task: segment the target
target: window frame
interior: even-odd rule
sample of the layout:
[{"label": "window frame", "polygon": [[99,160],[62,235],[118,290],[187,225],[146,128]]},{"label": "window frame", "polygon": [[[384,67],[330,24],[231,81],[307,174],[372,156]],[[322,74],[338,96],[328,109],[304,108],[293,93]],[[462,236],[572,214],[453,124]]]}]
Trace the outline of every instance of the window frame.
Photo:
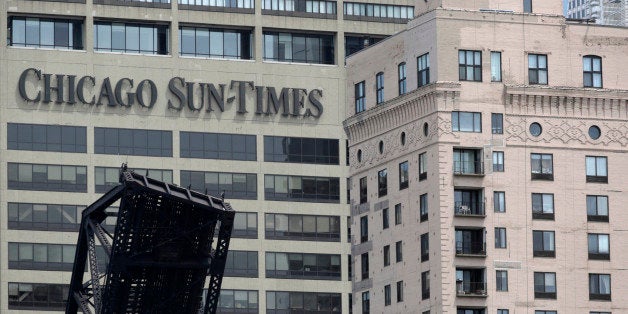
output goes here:
[{"label": "window frame", "polygon": [[384,230],[389,228],[389,209],[387,208],[383,208],[382,211],[382,229]]},{"label": "window frame", "polygon": [[[557,299],[557,280],[555,272],[533,272],[534,282],[534,287],[535,299]],[[554,283],[553,286],[547,286],[548,278]]]},{"label": "window frame", "polygon": [[504,163],[505,159],[505,155],[504,151],[493,151],[492,153],[493,167],[493,172],[503,172],[505,171],[505,167]]},{"label": "window frame", "polygon": [[[556,205],[554,195],[553,193],[531,193],[532,205],[532,219],[554,220],[555,218]],[[546,208],[546,202],[551,202],[551,208],[548,203]],[[547,211],[547,209],[551,209],[551,211]]]},{"label": "window frame", "polygon": [[424,193],[419,196],[420,214],[420,222],[428,221],[429,217],[429,204],[428,193]]},{"label": "window frame", "polygon": [[424,262],[429,261],[429,233],[424,233],[420,235],[420,262]]},{"label": "window frame", "polygon": [[355,84],[354,83],[355,113],[356,114],[360,113],[366,110],[365,89],[365,81],[362,81]]},{"label": "window frame", "polygon": [[418,164],[419,166],[419,181],[422,181],[427,179],[427,152],[424,152],[419,154]]},{"label": "window frame", "polygon": [[403,95],[407,93],[407,77],[406,66],[406,62],[402,62],[398,64],[398,88],[399,96]]},{"label": "window frame", "polygon": [[[611,301],[612,289],[611,274],[591,273],[589,275],[589,300],[596,300]],[[607,278],[608,284],[608,292],[602,291],[603,282],[603,278]]]},{"label": "window frame", "polygon": [[429,52],[417,57],[417,88],[430,84],[430,63]]},{"label": "window frame", "polygon": [[[549,257],[554,258],[556,255],[556,238],[555,231],[551,230],[533,230],[532,234],[533,236],[533,257]],[[537,243],[536,239],[540,236],[540,241],[541,247],[537,247]],[[546,247],[547,244],[550,247]]]},{"label": "window frame", "polygon": [[[553,159],[553,154],[543,153],[530,153],[531,175],[531,180],[545,180],[552,181],[554,180]],[[549,167],[545,168],[543,167],[544,160],[549,160]]]},{"label": "window frame", "polygon": [[378,197],[383,197],[387,195],[387,170],[386,168],[379,171],[378,172]]},{"label": "window frame", "polygon": [[502,82],[502,64],[501,52],[499,51],[492,51],[490,52],[491,62],[491,82]]},{"label": "window frame", "polygon": [[[602,57],[595,55],[584,55],[583,58],[583,87],[588,88],[603,88],[603,70]],[[599,70],[595,70],[594,68],[595,63],[594,60],[599,60]],[[596,86],[595,79],[599,74],[599,86]],[[591,81],[587,85],[587,77],[590,76],[589,80]],[[589,70],[587,72],[587,62]]]},{"label": "window frame", "polygon": [[[610,260],[610,234],[602,233],[587,233],[588,253],[588,260]],[[601,249],[603,243],[605,243],[606,247]],[[605,242],[601,239],[605,237]],[[590,246],[595,243],[595,247]]]},{"label": "window frame", "polygon": [[369,241],[368,219],[369,218],[368,214],[360,217],[360,243],[364,243]]},{"label": "window frame", "polygon": [[376,104],[380,104],[384,102],[384,72],[380,72],[376,74]]},{"label": "window frame", "polygon": [[408,161],[404,161],[404,162],[399,163],[399,190],[401,190],[405,189],[409,187],[409,165]]},{"label": "window frame", "polygon": [[495,227],[495,248],[498,249],[506,249],[507,247],[507,229],[504,227]]},{"label": "window frame", "polygon": [[[548,54],[538,54],[528,53],[528,81],[530,85],[548,85],[549,80],[548,73]],[[544,67],[541,66],[541,60],[544,60]],[[542,80],[542,75],[544,74],[545,81]]]},{"label": "window frame", "polygon": [[503,134],[503,113],[491,113],[491,128],[492,134]]},{"label": "window frame", "polygon": [[499,213],[504,213],[506,212],[506,208],[505,191],[494,191],[493,196],[494,212]]},{"label": "window frame", "polygon": [[[458,52],[459,78],[459,81],[482,82],[482,51],[478,50],[467,50],[459,49]],[[472,62],[468,65],[469,57],[470,53]],[[468,70],[471,70],[471,74],[472,78],[470,80]]]},{"label": "window frame", "polygon": [[401,203],[397,203],[396,205],[395,203],[395,225],[399,225],[402,224],[403,217],[402,216],[402,208]]},{"label": "window frame", "polygon": [[[452,127],[452,131],[457,132],[478,133],[482,133],[482,116],[480,112],[451,111],[452,124],[451,122]],[[467,115],[471,114],[471,126],[472,126],[471,130],[461,130],[461,114],[464,114],[463,118],[468,118]]]},{"label": "window frame", "polygon": [[[587,221],[609,222],[609,201],[607,195],[586,195],[587,219]],[[600,201],[603,201],[604,207],[605,205],[606,214],[599,214],[600,210]],[[590,214],[592,209],[594,211],[594,215]],[[589,206],[595,204],[594,208]],[[588,201],[593,199],[593,202]]]},{"label": "window frame", "polygon": [[496,291],[500,291],[507,292],[508,290],[508,274],[507,270],[496,270]]},{"label": "window frame", "polygon": [[367,176],[360,178],[359,182],[360,200],[360,204],[364,204],[368,202],[368,187]]},{"label": "window frame", "polygon": [[395,259],[396,263],[402,262],[403,260],[403,242],[401,241],[397,241],[395,244],[396,254]]},{"label": "window frame", "polygon": [[[594,156],[586,155],[585,158],[585,163],[586,183],[608,183],[608,156]],[[593,162],[593,169],[590,169],[590,163],[591,159]],[[600,164],[600,161],[603,161],[603,164]]]}]

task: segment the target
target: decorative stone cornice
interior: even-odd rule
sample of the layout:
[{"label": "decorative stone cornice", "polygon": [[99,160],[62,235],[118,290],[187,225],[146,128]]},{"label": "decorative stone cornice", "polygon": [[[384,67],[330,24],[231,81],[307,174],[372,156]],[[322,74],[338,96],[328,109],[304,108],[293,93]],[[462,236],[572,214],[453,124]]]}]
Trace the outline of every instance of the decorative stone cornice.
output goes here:
[{"label": "decorative stone cornice", "polygon": [[437,82],[422,87],[403,95],[390,100],[346,119],[343,123],[344,128],[351,145],[367,140],[378,134],[381,134],[403,125],[410,123],[424,116],[437,111],[440,103],[447,103],[457,101],[460,95],[460,83],[454,82]]}]

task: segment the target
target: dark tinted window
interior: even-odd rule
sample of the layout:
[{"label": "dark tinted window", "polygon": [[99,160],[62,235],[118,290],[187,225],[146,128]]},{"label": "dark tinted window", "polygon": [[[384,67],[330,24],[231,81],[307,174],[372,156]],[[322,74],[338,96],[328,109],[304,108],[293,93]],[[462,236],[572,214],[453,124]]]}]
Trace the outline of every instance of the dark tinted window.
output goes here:
[{"label": "dark tinted window", "polygon": [[26,310],[52,310],[61,311],[65,310],[67,297],[69,293],[69,285],[57,284],[29,283],[20,283],[8,282],[8,304],[9,309]]},{"label": "dark tinted window", "polygon": [[308,313],[312,314],[325,313],[341,313],[341,294],[337,293],[305,292],[296,292],[266,291],[266,314],[301,313]]},{"label": "dark tinted window", "polygon": [[258,277],[258,255],[257,251],[245,251],[229,250],[227,256],[225,267],[224,275],[228,277]]},{"label": "dark tinted window", "polygon": [[76,244],[62,244],[32,243],[8,242],[9,252],[8,257],[9,263],[9,269],[37,270],[56,271],[71,271],[73,267]]},{"label": "dark tinted window", "polygon": [[299,279],[330,280],[341,280],[341,274],[340,255],[334,254],[318,254],[300,253],[266,252],[266,278],[273,278]]},{"label": "dark tinted window", "polygon": [[103,128],[96,127],[94,130],[94,154],[128,155],[164,157],[172,157],[172,131],[133,129]]},{"label": "dark tinted window", "polygon": [[294,137],[264,136],[264,161],[269,162],[282,162],[303,163],[326,164],[339,165],[339,140],[335,139],[306,138]]},{"label": "dark tinted window", "polygon": [[[119,183],[120,168],[114,167],[95,167],[94,177],[95,183],[95,193],[104,193],[113,187],[118,185]],[[134,171],[139,174],[161,181],[168,183],[173,183],[173,174],[172,170],[149,169],[134,168],[136,169],[128,169]]]},{"label": "dark tinted window", "polygon": [[265,231],[267,239],[299,240],[304,241],[327,241],[340,242],[340,216],[322,216],[308,215],[286,214],[265,214]]},{"label": "dark tinted window", "polygon": [[15,203],[8,203],[8,229],[34,230],[57,231],[78,231],[80,223],[80,215],[85,206],[71,205],[49,204]]},{"label": "dark tinted window", "polygon": [[186,132],[180,132],[180,157],[189,158],[217,159],[226,160],[238,160],[253,161],[257,160],[256,149],[256,135],[250,135],[211,133]]},{"label": "dark tinted window", "polygon": [[179,31],[180,39],[179,51],[182,56],[188,56],[211,57],[235,59],[251,59],[252,54],[251,47],[252,32],[249,30],[235,30],[210,28],[192,27],[180,27]]},{"label": "dark tinted window", "polygon": [[86,127],[74,126],[46,125],[7,123],[7,148],[14,150],[46,151],[63,152],[86,153]]},{"label": "dark tinted window", "polygon": [[265,200],[286,201],[320,202],[335,203],[339,203],[339,178],[328,177],[293,176],[283,175],[265,175]]},{"label": "dark tinted window", "polygon": [[264,32],[264,60],[291,62],[325,64],[334,64],[334,35],[312,34],[280,33],[273,32]]},{"label": "dark tinted window", "polygon": [[98,22],[94,22],[94,50],[99,51],[107,51],[118,52],[165,55],[169,53],[168,47],[169,43],[168,34],[169,30],[168,25],[126,23]]},{"label": "dark tinted window", "polygon": [[36,164],[14,163],[8,163],[8,188],[18,190],[60,191],[71,192],[87,192],[87,175],[85,166],[55,165]]},{"label": "dark tinted window", "polygon": [[83,21],[79,20],[56,19],[28,17],[9,17],[9,46],[57,48],[78,50],[83,49],[82,41]]},{"label": "dark tinted window", "polygon": [[220,196],[224,191],[226,199],[257,199],[257,175],[252,173],[233,173],[213,172],[191,171],[181,170],[181,186],[185,187],[189,187],[194,190],[204,193],[206,190],[209,195]]}]

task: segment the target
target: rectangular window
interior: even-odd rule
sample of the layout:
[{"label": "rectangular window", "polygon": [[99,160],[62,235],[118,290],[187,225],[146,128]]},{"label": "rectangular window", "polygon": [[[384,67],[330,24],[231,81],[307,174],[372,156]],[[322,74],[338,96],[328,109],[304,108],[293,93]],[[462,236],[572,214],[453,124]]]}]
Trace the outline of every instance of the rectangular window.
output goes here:
[{"label": "rectangular window", "polygon": [[548,85],[548,72],[547,55],[543,54],[528,54],[528,70],[529,84]]},{"label": "rectangular window", "polygon": [[586,156],[586,182],[592,182],[607,183],[608,181],[607,161],[607,157],[603,156]]},{"label": "rectangular window", "polygon": [[421,284],[422,296],[422,300],[429,299],[430,297],[430,286],[429,271],[426,271],[421,273]]},{"label": "rectangular window", "polygon": [[406,64],[407,63],[403,62],[398,65],[398,79],[399,95],[402,95],[406,93]]},{"label": "rectangular window", "polygon": [[426,193],[421,195],[420,196],[420,220],[421,222],[429,220],[428,219],[429,208],[428,205],[428,194]]},{"label": "rectangular window", "polygon": [[355,19],[360,16],[373,18],[378,21],[387,21],[385,20],[401,23],[406,23],[408,19],[412,19],[414,16],[414,6],[402,6],[382,4],[347,2],[343,2],[345,19],[350,20]]},{"label": "rectangular window", "polygon": [[181,170],[180,173],[181,186],[189,187],[194,190],[208,193],[208,194],[218,196],[225,192],[225,198],[230,199],[257,199],[257,174],[253,173],[237,173],[215,172],[191,171]]},{"label": "rectangular window", "polygon": [[[336,14],[336,1],[309,0],[305,1],[285,0],[267,0],[262,2],[262,10],[275,11],[281,11],[304,12],[308,13],[329,14]],[[268,14],[265,11],[264,14]]]},{"label": "rectangular window", "polygon": [[544,299],[556,299],[557,292],[556,289],[556,273],[552,272],[534,272],[534,286],[535,298]]},{"label": "rectangular window", "polygon": [[327,177],[292,176],[267,174],[265,177],[265,199],[279,201],[306,202],[331,203],[340,203],[340,191],[339,178]]},{"label": "rectangular window", "polygon": [[597,56],[590,55],[583,57],[583,83],[584,87],[602,88],[602,61],[601,57]]},{"label": "rectangular window", "polygon": [[182,56],[186,56],[205,57],[250,60],[252,57],[252,30],[223,29],[217,28],[195,27],[179,27],[180,42],[179,51]]},{"label": "rectangular window", "polygon": [[589,274],[589,300],[606,300],[611,301],[611,274]]},{"label": "rectangular window", "polygon": [[389,285],[385,285],[384,288],[384,298],[385,300],[384,305],[387,306],[391,305],[391,286]]},{"label": "rectangular window", "polygon": [[[258,255],[257,251],[246,251],[228,250],[227,257],[224,271],[224,275],[228,277],[239,277],[258,278]],[[272,254],[271,252],[266,254]]]},{"label": "rectangular window", "polygon": [[459,81],[482,81],[482,62],[481,51],[465,50],[459,50]]},{"label": "rectangular window", "polygon": [[503,134],[503,114],[499,113],[492,113],[491,116],[491,124],[492,134]]},{"label": "rectangular window", "polygon": [[610,243],[608,234],[588,234],[588,258],[591,260],[610,260]]},{"label": "rectangular window", "polygon": [[419,154],[419,181],[426,180],[427,178],[427,153],[423,153]]},{"label": "rectangular window", "polygon": [[363,204],[367,202],[367,194],[368,196],[367,189],[367,177],[363,177],[359,179],[360,199],[360,204]]},{"label": "rectangular window", "polygon": [[[271,136],[264,136],[264,161],[269,162],[301,163],[310,164],[339,165],[339,139],[295,137]],[[247,158],[254,160],[256,146],[254,135],[251,139],[247,134],[246,143],[246,150]],[[237,150],[241,151],[242,147]]]},{"label": "rectangular window", "polygon": [[109,128],[94,127],[94,154],[127,155],[142,156],[165,157],[173,157],[172,138],[172,131],[133,129]]},{"label": "rectangular window", "polygon": [[396,296],[397,302],[403,302],[403,281],[398,281],[396,284],[397,295]]},{"label": "rectangular window", "polygon": [[507,247],[506,228],[499,227],[495,227],[495,248],[505,248]]},{"label": "rectangular window", "polygon": [[379,104],[384,102],[384,74],[383,72],[379,72],[376,76],[376,98],[377,104]]},{"label": "rectangular window", "polygon": [[425,233],[420,236],[421,250],[421,262],[424,262],[429,260],[429,233]]},{"label": "rectangular window", "polygon": [[523,0],[523,12],[526,13],[532,13],[532,0]]},{"label": "rectangular window", "polygon": [[266,278],[302,279],[323,280],[341,280],[340,255],[334,254],[318,254],[302,253],[266,252],[265,258],[266,270]]},{"label": "rectangular window", "polygon": [[8,265],[9,269],[33,270],[58,271],[71,271],[73,267],[75,251],[76,245],[37,243],[8,242]]},{"label": "rectangular window", "polygon": [[31,47],[78,50],[83,50],[83,20],[57,19],[47,18],[27,17],[9,16],[8,42],[10,46],[19,47]]},{"label": "rectangular window", "polygon": [[497,212],[502,213],[506,212],[505,199],[505,192],[501,191],[496,191],[495,190],[493,199],[494,201],[494,211]]},{"label": "rectangular window", "polygon": [[491,81],[494,82],[501,82],[502,80],[501,67],[501,52],[492,51],[490,55],[491,57]]},{"label": "rectangular window", "polygon": [[382,197],[387,195],[387,171],[388,170],[384,169],[378,172],[378,197]]},{"label": "rectangular window", "polygon": [[[234,160],[253,161],[257,160],[257,156],[256,135],[248,135],[217,133],[185,132],[181,130],[180,135],[180,157],[185,158],[215,159],[224,160]],[[265,149],[265,157],[268,152]],[[274,160],[265,160],[266,161],[276,161]],[[270,137],[271,141],[274,137]]]},{"label": "rectangular window", "polygon": [[504,172],[504,152],[502,151],[495,151],[492,153],[493,165],[493,172]]},{"label": "rectangular window", "polygon": [[369,291],[367,291],[362,293],[362,314],[369,314],[370,312],[370,298]]},{"label": "rectangular window", "polygon": [[368,215],[366,215],[361,217],[360,218],[360,241],[361,243],[369,241],[368,240]]},{"label": "rectangular window", "polygon": [[402,247],[402,241],[398,241],[395,243],[396,253],[396,262],[400,262],[403,260]]},{"label": "rectangular window", "polygon": [[553,154],[547,154],[531,153],[531,180],[548,180],[553,181]]},{"label": "rectangular window", "polygon": [[81,153],[86,153],[86,127],[76,126],[46,125],[11,123],[7,123],[7,149],[14,150],[41,151]]},{"label": "rectangular window", "polygon": [[19,190],[49,191],[68,192],[87,192],[87,168],[84,166],[62,165],[33,164],[19,163],[8,163],[8,167],[7,171],[8,177],[8,189]]},{"label": "rectangular window", "polygon": [[400,225],[402,222],[402,211],[401,204],[399,203],[395,205],[395,225]]},{"label": "rectangular window", "polygon": [[508,275],[507,271],[501,270],[496,270],[496,290],[499,291],[508,291]]},{"label": "rectangular window", "polygon": [[408,161],[405,161],[399,164],[399,189],[401,190],[407,188],[408,188],[409,184],[408,169]]},{"label": "rectangular window", "polygon": [[362,254],[361,255],[361,280],[364,280],[369,278],[369,258],[368,253],[364,253]]},{"label": "rectangular window", "polygon": [[[180,10],[181,9],[192,9],[185,6],[206,6],[215,7],[234,8],[238,8],[253,9],[255,1],[251,0],[241,0],[237,1],[229,0],[226,1],[222,0],[178,0]],[[166,0],[161,0],[164,1],[170,1]]]},{"label": "rectangular window", "polygon": [[[97,193],[103,193],[120,184],[120,173],[121,169],[117,167],[95,167],[94,171],[95,191]],[[143,169],[136,168],[132,169],[129,169],[139,174],[161,181],[172,184],[173,182],[173,174],[172,170],[152,169]]]},{"label": "rectangular window", "polygon": [[607,222],[609,221],[608,204],[608,197],[600,195],[586,195],[587,217],[587,221],[596,221]]},{"label": "rectangular window", "polygon": [[18,203],[9,202],[7,205],[8,223],[8,228],[16,230],[31,230],[54,231],[78,231],[80,223],[79,218],[86,206],[72,205],[48,204]]},{"label": "rectangular window", "polygon": [[[257,213],[245,212],[238,212],[235,214],[232,233],[232,237],[237,238],[258,239],[257,228]],[[338,233],[338,240],[339,238],[339,231]],[[272,215],[271,213],[266,215]],[[339,226],[339,220],[338,223]]]},{"label": "rectangular window", "polygon": [[318,34],[290,33],[284,33],[263,31],[264,60],[287,62],[322,64],[334,64],[334,35]]},{"label": "rectangular window", "polygon": [[538,193],[532,193],[532,219],[543,219],[554,220],[554,213],[555,215],[554,206],[554,194]]},{"label": "rectangular window", "polygon": [[[384,38],[382,37],[372,37],[371,35],[355,36],[351,36],[345,35],[344,39],[345,53],[345,57],[353,54],[361,50],[378,42]],[[344,2],[345,8],[348,3]]]},{"label": "rectangular window", "polygon": [[383,261],[384,266],[389,266],[390,264],[390,245],[385,245],[383,249]]},{"label": "rectangular window", "polygon": [[[217,307],[218,311],[216,312],[232,312],[236,309],[236,311],[247,311],[244,313],[257,313],[259,308],[258,295],[258,291],[254,290],[243,290],[221,289]],[[207,291],[204,289],[204,298],[206,298]]]},{"label": "rectangular window", "polygon": [[366,110],[365,97],[365,81],[362,81],[356,84],[355,85],[354,91],[355,101],[355,112],[356,114],[362,112]]},{"label": "rectangular window", "polygon": [[533,231],[533,257],[555,257],[555,231]]},{"label": "rectangular window", "polygon": [[163,55],[169,54],[169,25],[144,24],[98,21],[94,21],[94,50],[101,51]]},{"label": "rectangular window", "polygon": [[63,311],[66,307],[67,296],[70,288],[69,285],[59,284],[27,283],[8,282],[8,308],[12,310],[26,310],[39,311],[43,310],[52,311]]},{"label": "rectangular window", "polygon": [[389,227],[389,212],[388,208],[384,208],[383,210],[382,208],[382,229],[388,229]]},{"label": "rectangular window", "polygon": [[482,228],[455,228],[455,234],[456,256],[486,256],[485,230]]},{"label": "rectangular window", "polygon": [[223,313],[255,313],[278,314],[290,312],[303,313],[308,313],[312,309],[325,308],[323,309],[341,308],[342,297],[340,293],[319,292],[281,291],[266,291],[266,311],[245,311],[237,308],[227,312],[220,312]]},{"label": "rectangular window", "polygon": [[[334,216],[310,215],[288,214],[278,214],[267,213],[265,216],[265,231],[266,239],[286,240],[309,241],[334,242],[340,242],[340,216]],[[234,230],[237,224],[234,223]]]},{"label": "rectangular window", "polygon": [[472,132],[481,133],[482,131],[481,117],[481,113],[473,112],[462,112],[452,111],[452,131],[468,132]]},{"label": "rectangular window", "polygon": [[417,87],[420,87],[429,84],[430,80],[430,65],[429,52],[418,57],[417,58]]},{"label": "rectangular window", "polygon": [[497,312],[497,314],[509,314],[509,310],[507,309],[498,309]]}]

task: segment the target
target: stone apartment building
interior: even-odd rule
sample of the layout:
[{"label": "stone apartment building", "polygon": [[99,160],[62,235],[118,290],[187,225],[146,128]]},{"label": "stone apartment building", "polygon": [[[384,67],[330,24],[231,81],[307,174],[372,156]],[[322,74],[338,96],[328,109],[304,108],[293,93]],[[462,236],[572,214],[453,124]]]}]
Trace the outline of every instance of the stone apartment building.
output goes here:
[{"label": "stone apartment building", "polygon": [[566,22],[559,1],[418,1],[416,18],[401,32],[347,58],[347,108],[344,127],[349,139],[351,200],[354,313],[560,314],[583,313],[628,313],[625,240],[628,217],[623,208],[628,199],[626,174],[628,157],[628,29]]}]

